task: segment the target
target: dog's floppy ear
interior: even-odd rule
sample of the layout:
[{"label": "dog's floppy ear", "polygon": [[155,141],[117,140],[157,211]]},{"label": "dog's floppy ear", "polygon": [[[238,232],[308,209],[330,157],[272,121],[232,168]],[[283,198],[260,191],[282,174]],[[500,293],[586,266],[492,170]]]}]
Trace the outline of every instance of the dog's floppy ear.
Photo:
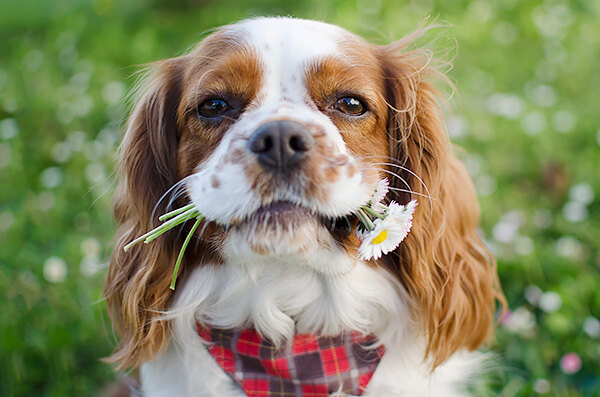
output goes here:
[{"label": "dog's floppy ear", "polygon": [[488,336],[494,322],[495,299],[503,300],[497,279],[495,262],[476,233],[479,217],[479,207],[472,183],[464,168],[452,152],[440,115],[440,97],[429,79],[444,76],[429,65],[431,60],[426,52],[406,50],[413,36],[391,45],[379,48],[386,89],[386,99],[389,105],[388,128],[390,155],[400,167],[389,167],[397,176],[391,178],[390,185],[405,191],[409,189],[417,194],[413,195],[396,190],[393,199],[406,204],[412,197],[419,200],[411,231],[394,255],[387,255],[386,264],[398,277],[410,295],[427,337],[427,360],[434,369],[456,351],[462,349],[476,349]]},{"label": "dog's floppy ear", "polygon": [[126,133],[120,148],[119,176],[120,180],[115,194],[114,215],[119,227],[104,290],[110,315],[121,339],[119,348],[107,361],[119,363],[119,368],[138,366],[166,345],[169,333],[168,324],[159,318],[159,311],[166,310],[171,294],[169,283],[176,250],[173,233],[167,233],[149,245],[140,244],[125,253],[123,247],[135,238],[158,224],[157,216],[166,212],[166,200],[159,200],[176,181],[176,159],[179,134],[177,111],[181,94],[183,58],[175,58],[155,64],[140,86],[140,94],[135,102],[134,109],[128,121]]}]

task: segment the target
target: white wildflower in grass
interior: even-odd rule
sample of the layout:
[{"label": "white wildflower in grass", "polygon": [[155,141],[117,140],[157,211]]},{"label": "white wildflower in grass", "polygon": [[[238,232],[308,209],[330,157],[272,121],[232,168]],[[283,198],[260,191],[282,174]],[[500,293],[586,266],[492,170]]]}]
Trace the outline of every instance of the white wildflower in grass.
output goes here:
[{"label": "white wildflower in grass", "polygon": [[65,262],[62,258],[58,257],[50,257],[45,261],[43,269],[43,273],[46,280],[52,283],[59,283],[65,281],[67,274],[67,266]]},{"label": "white wildflower in grass", "polygon": [[600,337],[600,321],[596,318],[592,316],[589,316],[584,320],[583,327],[585,333],[592,338],[596,338]]},{"label": "white wildflower in grass", "polygon": [[[414,199],[404,206],[392,201],[389,205],[385,205],[383,201],[389,190],[389,181],[385,178],[378,182],[375,192],[370,201],[354,212],[359,220],[359,225],[354,231],[355,236],[362,241],[359,250],[359,257],[364,260],[377,259],[397,248],[410,231],[412,224],[412,219],[417,203]],[[184,241],[175,264],[170,287],[174,291],[177,276],[186,248],[198,227],[205,218],[195,207],[193,203],[160,216],[158,220],[163,221],[161,225],[132,241],[123,248],[127,252],[132,246],[142,242],[148,244],[168,231],[191,220],[195,220],[193,225]]]}]

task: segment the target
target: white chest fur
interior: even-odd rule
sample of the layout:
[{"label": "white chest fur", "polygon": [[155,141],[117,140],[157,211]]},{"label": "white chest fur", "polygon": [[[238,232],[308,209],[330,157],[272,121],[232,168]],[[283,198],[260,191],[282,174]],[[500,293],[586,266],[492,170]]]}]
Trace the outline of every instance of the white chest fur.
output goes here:
[{"label": "white chest fur", "polygon": [[231,328],[251,323],[264,335],[275,341],[284,339],[296,332],[315,332],[338,334],[343,331],[354,330],[375,334],[386,347],[386,352],[364,396],[454,396],[465,395],[459,388],[472,375],[474,367],[481,361],[481,354],[458,353],[430,375],[423,359],[424,346],[415,321],[411,316],[401,287],[382,270],[374,269],[358,261],[348,273],[325,277],[305,267],[294,267],[285,264],[265,263],[255,267],[236,265],[205,266],[197,270],[180,291],[173,307],[166,315],[173,321],[173,338],[166,352],[155,360],[144,365],[142,369],[142,382],[145,396],[245,396],[213,360],[195,332],[195,320],[200,319],[218,327]]}]

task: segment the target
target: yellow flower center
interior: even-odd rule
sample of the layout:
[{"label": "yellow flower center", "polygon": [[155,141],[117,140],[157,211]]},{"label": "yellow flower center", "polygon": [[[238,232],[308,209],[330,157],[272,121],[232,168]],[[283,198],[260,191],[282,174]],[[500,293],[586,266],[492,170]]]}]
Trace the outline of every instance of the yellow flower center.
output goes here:
[{"label": "yellow flower center", "polygon": [[386,230],[382,230],[372,241],[373,244],[379,244],[386,240],[388,236],[388,234]]}]

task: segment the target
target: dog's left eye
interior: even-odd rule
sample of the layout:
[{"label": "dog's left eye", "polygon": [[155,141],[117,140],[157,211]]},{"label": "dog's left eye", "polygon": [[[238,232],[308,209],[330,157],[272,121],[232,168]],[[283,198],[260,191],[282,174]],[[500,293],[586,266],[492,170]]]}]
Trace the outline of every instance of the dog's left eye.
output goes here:
[{"label": "dog's left eye", "polygon": [[344,97],[337,100],[335,105],[335,109],[349,115],[356,116],[363,115],[366,111],[366,107],[360,99],[353,97]]},{"label": "dog's left eye", "polygon": [[209,118],[213,118],[218,116],[224,113],[229,109],[229,105],[224,100],[220,99],[208,99],[200,104],[197,108],[198,114],[203,117]]}]

